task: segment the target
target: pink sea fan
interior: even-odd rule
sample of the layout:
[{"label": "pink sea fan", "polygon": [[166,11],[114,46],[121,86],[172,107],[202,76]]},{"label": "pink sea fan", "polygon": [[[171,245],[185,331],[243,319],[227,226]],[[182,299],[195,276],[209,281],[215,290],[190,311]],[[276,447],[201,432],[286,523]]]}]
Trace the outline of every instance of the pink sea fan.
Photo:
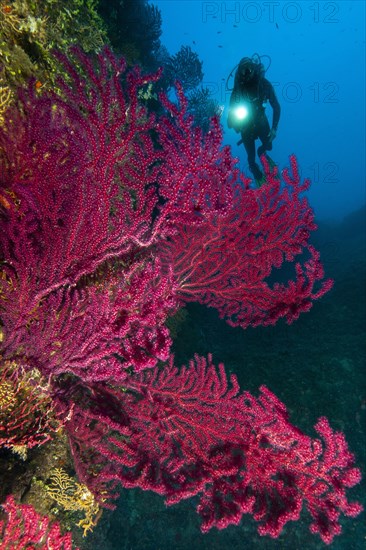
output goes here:
[{"label": "pink sea fan", "polygon": [[0,521],[0,550],[23,550],[27,549],[42,550],[73,550],[71,533],[61,534],[60,527],[57,522],[51,524],[48,516],[42,516],[36,512],[33,506],[25,504],[18,504],[11,494],[2,506],[6,515],[5,521]]}]

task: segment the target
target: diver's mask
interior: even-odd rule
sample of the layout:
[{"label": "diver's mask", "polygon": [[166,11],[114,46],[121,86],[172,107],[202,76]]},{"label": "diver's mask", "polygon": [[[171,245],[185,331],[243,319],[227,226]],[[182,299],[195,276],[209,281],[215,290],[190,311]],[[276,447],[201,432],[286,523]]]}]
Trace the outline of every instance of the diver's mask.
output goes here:
[{"label": "diver's mask", "polygon": [[249,82],[253,79],[254,75],[254,68],[249,66],[245,66],[240,72],[240,80],[245,83]]}]

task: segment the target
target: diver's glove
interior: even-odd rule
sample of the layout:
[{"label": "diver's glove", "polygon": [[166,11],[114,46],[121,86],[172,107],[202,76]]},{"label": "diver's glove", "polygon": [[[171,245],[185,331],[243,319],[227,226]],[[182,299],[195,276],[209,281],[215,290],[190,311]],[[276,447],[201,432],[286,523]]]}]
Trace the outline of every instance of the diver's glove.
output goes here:
[{"label": "diver's glove", "polygon": [[268,137],[270,143],[271,142],[275,139],[277,133],[277,129],[276,128],[272,128],[269,133],[267,137]]}]

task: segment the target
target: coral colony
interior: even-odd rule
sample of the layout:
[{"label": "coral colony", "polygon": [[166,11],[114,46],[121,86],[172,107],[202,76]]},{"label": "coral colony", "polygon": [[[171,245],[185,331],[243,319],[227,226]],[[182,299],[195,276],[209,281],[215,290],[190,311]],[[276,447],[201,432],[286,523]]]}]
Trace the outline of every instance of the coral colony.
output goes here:
[{"label": "coral colony", "polygon": [[[230,325],[243,327],[274,324],[283,317],[289,324],[332,287],[332,281],[325,280],[318,253],[309,243],[309,234],[316,228],[311,209],[302,194],[310,182],[301,182],[295,157],[290,157],[290,168],[280,175],[263,160],[267,183],[256,190],[239,170],[228,147],[222,147],[222,131],[216,118],[205,135],[187,114],[187,100],[178,84],[176,103],[161,94],[155,114],[147,110],[141,92],[159,79],[160,74],[142,75],[137,68],[127,71],[125,64],[106,49],[94,61],[76,49],[69,58],[59,56],[69,76],[58,83],[58,92],[37,93],[34,86],[20,92],[18,104],[8,109],[0,135],[2,180],[0,189],[1,273],[0,281],[3,373],[8,372],[10,361],[24,372],[37,371],[50,380],[55,421],[64,423],[79,480],[86,485],[101,506],[112,507],[120,486],[156,491],[170,504],[198,494],[202,531],[240,523],[243,514],[251,514],[258,523],[258,534],[278,537],[287,521],[298,519],[304,506],[312,516],[310,530],[328,544],[340,531],[340,515],[357,516],[363,507],[347,500],[346,490],[359,482],[360,476],[342,433],[333,431],[326,418],[320,418],[314,428],[319,436],[313,440],[291,424],[284,404],[263,385],[258,398],[240,389],[235,374],[228,379],[223,364],[215,365],[211,356],[194,358],[179,369],[170,354],[171,338],[165,321],[191,300],[215,308]],[[36,512],[7,498],[3,541],[33,539],[25,530]],[[293,280],[268,284],[271,272],[301,255],[307,259],[296,263]],[[46,536],[58,537],[60,548],[71,546],[56,528]],[[41,444],[49,435],[29,435],[27,440]],[[2,375],[0,385],[13,382]],[[43,521],[44,538],[49,527]]]},{"label": "coral colony", "polygon": [[[32,548],[40,548],[44,550],[52,549],[57,550],[73,550],[71,533],[61,534],[60,527],[57,522],[50,524],[49,520],[46,516],[42,517],[36,512],[32,506],[24,504],[20,505],[16,503],[12,495],[9,495],[3,507],[7,516],[4,534],[0,542],[0,550],[6,550]],[[4,523],[0,522],[0,533]],[[13,546],[16,542],[17,546]]]}]

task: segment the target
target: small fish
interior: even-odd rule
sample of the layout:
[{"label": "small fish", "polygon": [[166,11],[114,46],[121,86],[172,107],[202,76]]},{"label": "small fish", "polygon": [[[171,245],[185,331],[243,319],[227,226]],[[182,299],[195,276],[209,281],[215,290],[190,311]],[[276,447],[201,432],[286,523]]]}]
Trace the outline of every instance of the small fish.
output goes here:
[{"label": "small fish", "polygon": [[238,25],[234,24],[233,27],[238,28]]},{"label": "small fish", "polygon": [[276,28],[279,29],[279,27],[276,21]]}]

